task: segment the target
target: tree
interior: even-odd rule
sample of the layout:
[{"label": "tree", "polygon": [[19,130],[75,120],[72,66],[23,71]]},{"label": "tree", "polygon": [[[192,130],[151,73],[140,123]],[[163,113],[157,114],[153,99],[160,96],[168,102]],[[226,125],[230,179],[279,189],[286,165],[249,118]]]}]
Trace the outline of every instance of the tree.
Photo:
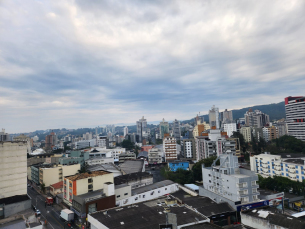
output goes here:
[{"label": "tree", "polygon": [[[192,168],[193,174],[193,178],[194,176],[195,181],[202,181],[202,165],[203,163],[205,167],[210,167],[217,158],[217,156],[213,156],[211,157],[210,157],[203,159],[196,163],[194,165]],[[219,165],[219,159],[216,164],[217,165]]]},{"label": "tree", "polygon": [[81,169],[77,171],[80,173],[84,173],[89,172],[88,168],[89,166],[87,162],[85,162],[82,166],[81,164]]},{"label": "tree", "polygon": [[241,150],[244,152],[246,152],[248,148],[248,146],[249,146],[247,142],[246,143],[242,134],[238,132],[233,132],[232,137],[233,138],[238,138],[240,143]]},{"label": "tree", "polygon": [[43,182],[40,186],[41,189],[44,194],[45,192],[45,184]]},{"label": "tree", "polygon": [[134,143],[129,140],[123,140],[122,144],[121,142],[122,147],[128,149],[126,150],[130,150],[134,148]]}]

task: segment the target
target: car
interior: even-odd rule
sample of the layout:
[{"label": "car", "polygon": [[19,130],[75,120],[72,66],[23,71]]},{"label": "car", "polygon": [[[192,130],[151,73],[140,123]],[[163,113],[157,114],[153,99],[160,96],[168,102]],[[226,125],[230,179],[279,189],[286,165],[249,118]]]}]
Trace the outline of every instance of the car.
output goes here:
[{"label": "car", "polygon": [[38,216],[42,215],[41,214],[40,210],[38,209],[36,209],[35,214]]}]

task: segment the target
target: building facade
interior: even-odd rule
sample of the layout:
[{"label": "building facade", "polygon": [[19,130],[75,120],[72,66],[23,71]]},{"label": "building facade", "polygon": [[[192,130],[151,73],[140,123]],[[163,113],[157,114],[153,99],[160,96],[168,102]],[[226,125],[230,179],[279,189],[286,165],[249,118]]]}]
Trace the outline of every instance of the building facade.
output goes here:
[{"label": "building facade", "polygon": [[287,97],[286,99],[285,97],[285,102],[286,120],[288,128],[288,134],[297,138],[303,141],[305,141],[305,97]]},{"label": "building facade", "polygon": [[161,140],[162,139],[164,138],[164,134],[169,134],[169,123],[164,120],[164,117],[161,123],[160,121],[159,127],[160,133]]},{"label": "building facade", "polygon": [[218,129],[220,128],[219,111],[219,108],[215,107],[215,105],[212,105],[214,106],[210,109],[212,110],[209,110],[209,123],[211,128],[213,127],[217,127],[215,128]]},{"label": "building facade", "polygon": [[8,141],[6,142],[0,142],[0,175],[1,173],[0,180],[0,203],[2,198],[5,198],[17,195],[27,195],[27,143],[22,141],[23,142],[14,142]]},{"label": "building facade", "polygon": [[109,148],[109,141],[107,137],[108,136],[97,135],[96,145],[101,148]]},{"label": "building facade", "polygon": [[158,148],[153,148],[149,150],[148,151],[148,163],[151,164],[158,164],[162,163],[162,151]]},{"label": "building facade", "polygon": [[269,124],[269,115],[265,114],[258,110],[252,111],[251,107],[249,110],[249,111],[246,112],[244,116],[245,118],[245,125],[248,126],[252,127],[261,128],[266,125]]},{"label": "building facade", "polygon": [[305,163],[304,159],[300,158],[291,158],[285,159],[280,156],[281,155],[259,154],[261,155],[256,155],[252,157],[250,157],[250,161],[251,171],[252,171],[263,176],[263,177],[267,177],[280,176],[288,178],[294,181],[297,181],[302,182],[305,178]]},{"label": "building facade", "polygon": [[173,137],[175,137],[177,141],[180,141],[181,136],[180,123],[176,118],[173,122]]},{"label": "building facade", "polygon": [[252,133],[251,135],[252,131],[252,128],[248,126],[243,126],[245,127],[241,127],[240,132],[242,134],[245,141],[246,142],[251,142],[252,140]]},{"label": "building facade", "polygon": [[183,142],[183,150],[182,150],[184,158],[195,160],[197,159],[196,152],[196,148],[195,139],[193,138],[191,139],[184,139]]},{"label": "building facade", "polygon": [[212,167],[208,168],[202,167],[203,185],[199,192],[200,195],[207,196],[219,202],[226,200],[228,200],[232,203],[239,204],[243,204],[251,202],[259,201],[258,194],[259,196],[258,185],[258,176],[254,172],[244,169],[239,168],[237,155],[236,156],[231,153],[227,154],[223,154],[218,157],[220,161],[220,165],[215,167],[216,161],[212,164]]},{"label": "building facade", "polygon": [[141,142],[148,137],[147,134],[147,121],[148,120],[144,119],[144,115],[140,120],[136,122],[137,128],[137,134],[139,137],[139,142],[143,143]]},{"label": "building facade", "polygon": [[237,131],[237,126],[235,122],[231,122],[227,121],[227,122],[223,124],[224,130],[226,132],[227,132],[228,137],[232,137],[231,136],[234,134],[232,133]]},{"label": "building facade", "polygon": [[177,158],[177,148],[176,139],[173,137],[165,137],[163,140],[163,150],[165,158],[165,161],[172,160],[176,160]]}]

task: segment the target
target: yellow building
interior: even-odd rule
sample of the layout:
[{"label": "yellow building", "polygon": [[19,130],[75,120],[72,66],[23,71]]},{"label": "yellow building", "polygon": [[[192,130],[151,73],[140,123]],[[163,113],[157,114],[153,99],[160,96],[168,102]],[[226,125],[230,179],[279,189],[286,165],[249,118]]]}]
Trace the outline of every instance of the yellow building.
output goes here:
[{"label": "yellow building", "polygon": [[201,133],[206,130],[210,129],[210,125],[205,122],[201,123],[200,119],[198,122],[197,120],[197,125],[194,127],[193,132],[193,136],[194,138],[198,136],[201,136]]},{"label": "yellow building", "polygon": [[252,138],[251,134],[252,130],[252,128],[250,127],[243,127],[240,129],[240,133],[243,135],[245,142],[251,142]]},{"label": "yellow building", "polygon": [[82,173],[67,177],[64,178],[64,200],[67,204],[72,205],[73,196],[81,195],[90,192],[102,189],[104,188],[104,184],[109,182],[112,183],[114,182],[113,174],[109,172],[105,171],[93,171],[95,172]]},{"label": "yellow building", "polygon": [[40,184],[44,183],[46,187],[48,187],[53,184],[54,184],[64,180],[62,179],[66,176],[69,176],[77,174],[80,169],[80,164],[66,165],[55,164],[53,165],[39,168],[39,182]]}]

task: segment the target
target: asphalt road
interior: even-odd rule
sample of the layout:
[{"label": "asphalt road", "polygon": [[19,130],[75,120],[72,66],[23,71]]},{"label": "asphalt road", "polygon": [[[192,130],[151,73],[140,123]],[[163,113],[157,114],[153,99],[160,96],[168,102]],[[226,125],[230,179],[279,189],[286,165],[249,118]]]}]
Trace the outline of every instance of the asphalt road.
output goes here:
[{"label": "asphalt road", "polygon": [[33,189],[28,187],[28,194],[32,199],[32,204],[37,207],[36,208],[40,210],[41,214],[41,219],[44,221],[46,218],[48,223],[47,226],[47,228],[54,229],[60,228],[64,228],[64,222],[61,221],[59,217],[60,213],[61,212],[57,211],[56,210],[54,207],[50,206],[45,207],[45,198],[41,195],[33,188]]}]

